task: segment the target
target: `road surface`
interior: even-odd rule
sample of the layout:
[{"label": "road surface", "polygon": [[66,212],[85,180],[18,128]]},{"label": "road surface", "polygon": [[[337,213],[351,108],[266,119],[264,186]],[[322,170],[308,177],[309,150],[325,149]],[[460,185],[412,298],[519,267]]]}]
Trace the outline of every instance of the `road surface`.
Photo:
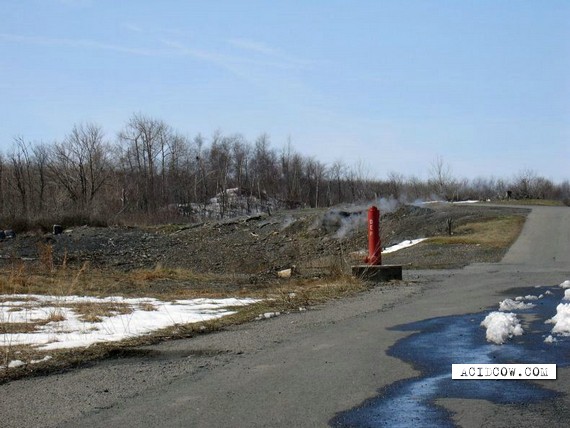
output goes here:
[{"label": "road surface", "polygon": [[[545,285],[556,285],[570,278],[570,209],[561,207],[534,207],[521,235],[501,263],[473,265],[461,270],[404,272],[409,285],[377,287],[370,292],[311,310],[247,324],[221,332],[139,349],[123,357],[100,362],[89,367],[61,374],[22,380],[0,386],[0,425],[8,427],[57,426],[82,427],[157,427],[303,427],[324,426],[341,421],[338,417],[379,395],[394,382],[420,375],[408,362],[387,354],[388,350],[412,332],[391,329],[395,326],[436,318],[495,310],[500,300],[518,295],[516,289]],[[435,397],[437,404],[448,410],[451,422],[460,426],[567,426],[570,415],[570,399],[562,395],[536,403],[497,404],[485,399],[450,398],[443,395]],[[570,370],[559,367],[557,381],[541,381],[542,387],[563,393],[570,391]],[[422,420],[409,420],[409,426],[422,426]],[[446,343],[433,343],[434,347],[445,347]],[[474,334],[485,333],[477,326]],[[380,427],[390,424],[376,421]],[[426,419],[425,426],[433,425]]]}]

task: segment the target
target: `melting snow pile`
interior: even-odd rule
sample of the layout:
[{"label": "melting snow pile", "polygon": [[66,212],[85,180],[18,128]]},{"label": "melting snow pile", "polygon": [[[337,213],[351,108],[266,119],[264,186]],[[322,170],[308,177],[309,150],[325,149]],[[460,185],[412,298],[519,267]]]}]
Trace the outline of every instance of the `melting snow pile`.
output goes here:
[{"label": "melting snow pile", "polygon": [[[545,322],[549,323],[553,323],[552,333],[566,336],[570,336],[570,303],[560,303],[557,307],[557,314],[550,319]],[[560,287],[565,289],[563,300],[570,300],[570,280],[566,280],[560,284]],[[547,340],[553,336],[550,336],[544,341],[549,341]]]},{"label": "melting snow pile", "polygon": [[[556,334],[564,336],[570,336],[570,303],[561,303],[556,307],[557,313],[552,318],[546,321],[546,323],[555,324],[551,331],[553,333],[545,338],[544,342],[549,343],[557,342],[557,339],[551,335]],[[565,290],[562,300],[570,300],[570,280],[566,280],[559,285],[559,286]],[[549,289],[545,294],[553,294]]]},{"label": "melting snow pile", "polygon": [[557,312],[555,316],[551,319],[546,322],[555,323],[551,333],[555,333],[565,335],[570,335],[570,304],[566,303],[562,303],[557,306]]},{"label": "melting snow pile", "polygon": [[[498,344],[502,344],[509,338],[513,336],[518,336],[523,334],[523,329],[515,314],[511,312],[505,313],[509,311],[524,310],[535,307],[535,303],[525,303],[524,300],[531,301],[538,300],[543,298],[545,294],[540,294],[539,296],[531,295],[517,297],[513,300],[508,298],[499,303],[499,312],[491,312],[480,325],[487,328],[486,335],[487,341]],[[548,342],[556,340],[549,336]],[[570,300],[570,290],[567,290],[569,298]]]},{"label": "melting snow pile", "polygon": [[503,312],[515,310],[522,310],[531,308],[535,306],[534,304],[530,303],[525,303],[521,301],[518,300],[506,299],[499,303],[499,311],[503,311]]},{"label": "melting snow pile", "polygon": [[545,296],[542,294],[538,295],[540,296],[530,295],[524,296],[519,296],[515,298],[516,301],[529,300],[536,300],[541,299]]},{"label": "melting snow pile", "polygon": [[502,344],[509,338],[513,336],[519,336],[523,334],[523,329],[514,313],[492,312],[482,321],[481,326],[486,327],[486,335],[487,341],[498,344]]},{"label": "melting snow pile", "polygon": [[[493,312],[487,316],[481,325],[487,328],[486,336],[488,341],[499,344],[504,343],[508,338],[523,334],[523,330],[519,322],[514,313],[505,313],[503,312],[529,309],[536,305],[532,303],[525,303],[525,301],[535,301],[543,298],[547,295],[553,295],[552,291],[548,290],[538,296],[530,295],[517,297],[513,300],[508,298],[499,303],[499,312]],[[570,300],[570,280],[566,280],[558,285],[564,289],[564,295],[561,303],[556,306],[556,314],[551,318],[545,321],[545,323],[554,324],[550,334],[543,341],[547,343],[553,343],[558,340],[552,335],[566,336],[570,336],[570,303],[563,303]]]}]

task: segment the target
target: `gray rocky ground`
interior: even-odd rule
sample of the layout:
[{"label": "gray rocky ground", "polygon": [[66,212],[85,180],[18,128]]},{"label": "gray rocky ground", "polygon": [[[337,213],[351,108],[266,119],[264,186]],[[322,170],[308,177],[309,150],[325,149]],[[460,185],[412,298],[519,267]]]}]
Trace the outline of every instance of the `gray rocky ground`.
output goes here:
[{"label": "gray rocky ground", "polygon": [[[42,247],[51,246],[57,263],[81,264],[87,262],[97,268],[128,270],[161,266],[187,268],[198,272],[245,275],[260,281],[274,277],[275,272],[296,265],[300,273],[310,276],[327,273],[328,268],[339,264],[346,269],[353,261],[349,255],[367,248],[366,227],[366,207],[346,207],[329,209],[313,209],[278,212],[270,216],[266,214],[194,224],[182,224],[157,227],[75,227],[60,235],[26,233],[0,243],[0,266],[8,266],[16,262],[33,263],[39,259]],[[421,206],[405,205],[391,212],[383,213],[381,221],[383,247],[389,246],[405,240],[435,236],[447,233],[447,219],[452,219],[454,229],[466,223],[503,215],[517,214],[524,215],[529,211],[522,208],[510,208],[487,205],[477,206],[440,203]],[[400,253],[401,257],[390,256],[387,260],[405,264],[413,269],[435,265],[439,267],[461,267],[471,262],[500,260],[505,251],[473,246],[463,246],[438,254],[422,251],[422,246],[412,254]]]}]

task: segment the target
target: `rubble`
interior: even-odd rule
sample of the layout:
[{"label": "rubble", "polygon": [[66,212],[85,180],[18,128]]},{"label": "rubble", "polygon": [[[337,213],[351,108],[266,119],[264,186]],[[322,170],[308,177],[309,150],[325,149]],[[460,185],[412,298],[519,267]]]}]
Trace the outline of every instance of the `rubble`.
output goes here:
[{"label": "rubble", "polygon": [[[173,224],[151,227],[76,227],[58,235],[22,233],[15,239],[5,239],[0,244],[0,266],[12,263],[16,259],[38,260],[40,245],[51,245],[56,265],[66,259],[66,263],[81,266],[85,261],[95,268],[124,270],[151,269],[157,266],[189,269],[197,273],[230,274],[255,286],[293,276],[313,278],[350,270],[350,264],[358,261],[367,246],[366,222],[355,221],[350,229],[344,222],[334,223],[334,209],[300,209],[274,212],[271,216],[265,213],[195,223]],[[501,214],[525,211],[505,208],[442,205],[438,207],[423,208],[404,206],[391,213],[382,216],[381,243],[386,247],[408,240],[446,234],[446,219],[452,217],[457,225],[470,221],[496,216],[499,209]],[[387,255],[384,262],[402,264],[405,268],[429,266],[433,251],[427,251],[425,244],[421,243],[415,247]],[[452,251],[464,251],[456,256],[438,247],[438,257],[449,266],[463,266],[472,260],[485,261],[499,256],[484,249],[456,247]],[[358,213],[352,213],[341,218],[358,218]],[[344,227],[344,233],[341,238],[337,232]]]}]

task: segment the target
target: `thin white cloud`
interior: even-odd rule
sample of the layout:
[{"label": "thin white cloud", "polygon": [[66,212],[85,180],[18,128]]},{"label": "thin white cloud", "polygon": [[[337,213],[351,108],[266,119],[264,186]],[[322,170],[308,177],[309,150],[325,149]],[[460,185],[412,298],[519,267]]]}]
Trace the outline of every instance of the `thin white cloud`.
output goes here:
[{"label": "thin white cloud", "polygon": [[238,38],[239,39],[232,39],[228,40],[228,43],[233,46],[244,50],[251,51],[256,53],[260,53],[266,55],[276,55],[276,51],[272,48],[261,42],[256,42],[251,40]]},{"label": "thin white cloud", "polygon": [[92,0],[56,0],[57,3],[63,4],[68,6],[77,7],[83,7],[90,6],[93,4]]},{"label": "thin white cloud", "polygon": [[141,33],[143,32],[143,29],[139,26],[130,22],[127,22],[123,24],[124,28],[132,32]]},{"label": "thin white cloud", "polygon": [[254,59],[237,55],[227,55],[201,49],[191,48],[180,42],[167,39],[160,39],[161,43],[173,49],[177,54],[191,57],[215,63],[226,68],[234,70],[236,66],[252,66],[266,68],[286,69],[287,70],[306,68],[307,65],[303,63],[284,60],[280,58],[264,59]]},{"label": "thin white cloud", "polygon": [[172,54],[191,57],[195,59],[203,60],[215,63],[222,65],[227,64],[234,62],[235,59],[210,51],[186,47],[188,46],[180,42],[166,39],[161,39],[160,41],[163,45],[167,46]]},{"label": "thin white cloud", "polygon": [[136,55],[147,56],[164,55],[165,51],[135,48],[133,48],[111,44],[107,44],[89,40],[79,39],[52,38],[16,35],[14,34],[0,33],[0,41],[3,41],[13,43],[19,43],[42,46],[57,46],[94,49],[112,51]]},{"label": "thin white cloud", "polygon": [[266,91],[273,92],[271,87],[260,82],[274,82],[278,80],[282,82],[280,87],[291,81],[296,72],[307,69],[308,65],[301,62],[292,61],[278,57],[265,55],[261,57],[244,54],[240,55],[231,55],[209,50],[195,48],[181,42],[177,39],[157,39],[158,45],[153,49],[146,48],[130,47],[117,44],[102,43],[97,41],[82,39],[54,38],[33,36],[27,36],[5,33],[0,33],[0,43],[4,42],[16,44],[23,44],[52,47],[65,47],[79,49],[87,49],[121,53],[127,55],[151,57],[186,57],[196,61],[212,64],[225,70],[238,78],[256,85],[262,85]]},{"label": "thin white cloud", "polygon": [[187,56],[199,60],[211,62],[228,69],[235,71],[235,66],[253,66],[267,68],[287,69],[288,70],[305,68],[305,65],[277,58],[274,60],[266,60],[252,59],[241,56],[234,56],[221,54],[213,51],[191,48],[181,42],[165,39],[158,40],[168,49],[158,49],[136,48],[113,44],[103,43],[91,40],[83,39],[52,38],[46,37],[28,36],[6,33],[0,33],[0,42],[17,43],[41,46],[67,47],[89,49],[93,49],[110,51],[142,56]]},{"label": "thin white cloud", "polygon": [[311,61],[301,60],[289,55],[284,54],[277,49],[268,45],[265,43],[248,39],[239,38],[227,39],[227,43],[234,47],[246,52],[269,57],[275,63],[279,63],[282,68],[307,68],[315,64]]}]

